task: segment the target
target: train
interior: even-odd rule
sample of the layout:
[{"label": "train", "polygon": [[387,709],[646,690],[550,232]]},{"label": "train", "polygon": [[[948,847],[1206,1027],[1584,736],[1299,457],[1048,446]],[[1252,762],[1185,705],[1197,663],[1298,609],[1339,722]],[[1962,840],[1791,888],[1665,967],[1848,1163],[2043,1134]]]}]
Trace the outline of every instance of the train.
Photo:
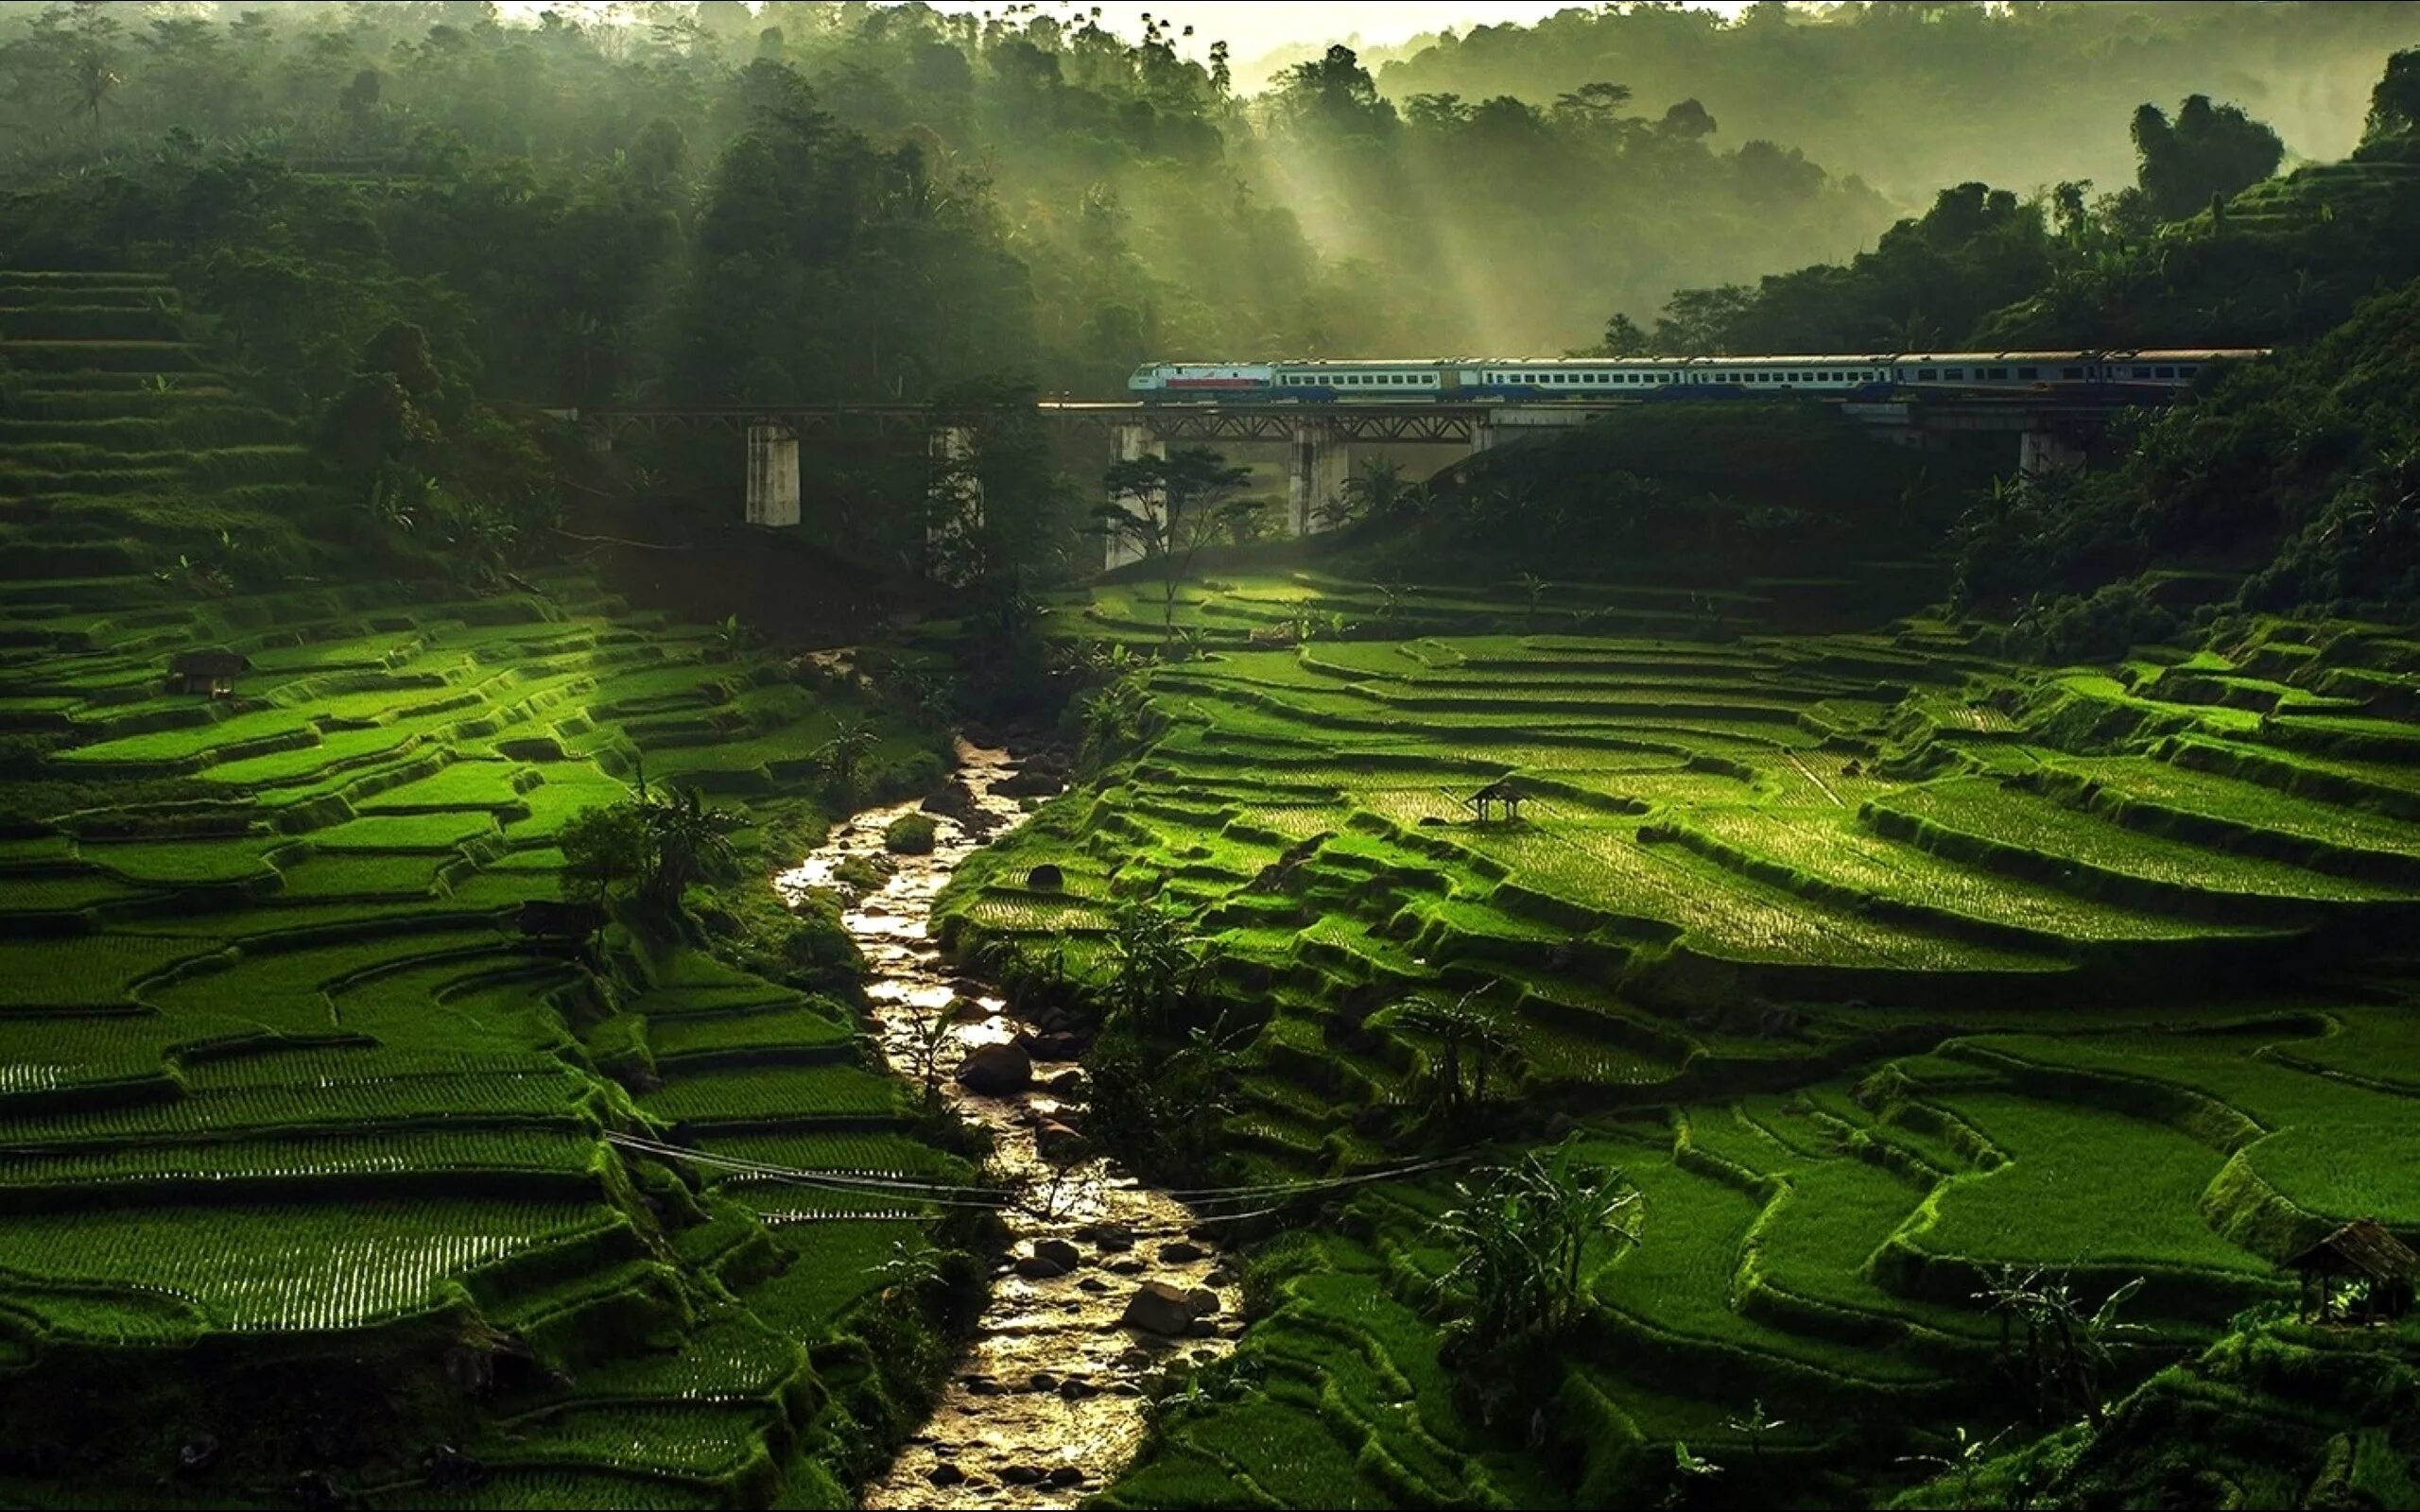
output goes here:
[{"label": "train", "polygon": [[1905,389],[2028,393],[2135,387],[2171,390],[2192,384],[2211,364],[2263,355],[2267,349],[2137,350],[1630,358],[1437,359],[1351,361],[1148,363],[1137,368],[1127,384],[1131,396],[1144,403],[1539,402],[1708,399],[1798,394],[1877,400]]}]

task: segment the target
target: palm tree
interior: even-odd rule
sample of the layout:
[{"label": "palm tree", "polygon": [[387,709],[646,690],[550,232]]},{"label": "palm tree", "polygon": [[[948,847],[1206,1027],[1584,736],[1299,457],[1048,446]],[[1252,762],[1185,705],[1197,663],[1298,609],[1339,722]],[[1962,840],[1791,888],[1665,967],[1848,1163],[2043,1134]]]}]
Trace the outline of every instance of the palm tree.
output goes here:
[{"label": "palm tree", "polygon": [[1531,572],[1523,571],[1517,580],[1526,600],[1525,632],[1534,631],[1536,619],[1544,597],[1550,585],[1547,579]]},{"label": "palm tree", "polygon": [[1468,1311],[1452,1327],[1457,1348],[1466,1345],[1481,1359],[1501,1345],[1526,1340],[1552,1347],[1561,1343],[1582,1314],[1586,1300],[1585,1263],[1590,1251],[1609,1243],[1618,1249],[1638,1242],[1637,1223],[1625,1215],[1637,1205],[1638,1194],[1618,1168],[1583,1161],[1569,1139],[1549,1153],[1532,1150],[1514,1166],[1494,1169],[1486,1189],[1459,1188],[1464,1203],[1438,1220],[1443,1236],[1461,1257],[1437,1283],[1440,1288],[1468,1291]]},{"label": "palm tree", "polygon": [[669,789],[660,798],[642,793],[634,799],[639,805],[653,862],[645,890],[650,901],[665,905],[677,905],[690,884],[704,877],[728,871],[735,859],[727,833],[737,826],[737,816],[725,810],[706,808],[698,788]]},{"label": "palm tree", "polygon": [[1440,1100],[1447,1116],[1456,1116],[1485,1100],[1491,1069],[1510,1056],[1513,1044],[1492,1014],[1476,1001],[1485,988],[1479,987],[1450,1003],[1437,998],[1415,999],[1399,1009],[1397,1019],[1404,1026],[1435,1039]]},{"label": "palm tree", "polygon": [[[2041,1405],[2059,1399],[2069,1410],[2082,1409],[2096,1430],[2107,1419],[2098,1390],[2101,1373],[2115,1361],[2117,1345],[2127,1334],[2146,1332],[2140,1326],[2119,1322],[2118,1313],[2145,1284],[2139,1277],[2118,1287],[2088,1314],[2065,1272],[2047,1279],[2039,1268],[2021,1273],[2012,1264],[1999,1267],[1974,1297],[2002,1317],[2001,1349],[2004,1363],[2023,1373]],[[2021,1353],[2013,1324],[2022,1328]]]},{"label": "palm tree", "polygon": [[858,717],[843,725],[834,737],[817,749],[813,758],[825,771],[833,786],[844,795],[853,792],[857,772],[878,743],[878,735],[871,722]]}]

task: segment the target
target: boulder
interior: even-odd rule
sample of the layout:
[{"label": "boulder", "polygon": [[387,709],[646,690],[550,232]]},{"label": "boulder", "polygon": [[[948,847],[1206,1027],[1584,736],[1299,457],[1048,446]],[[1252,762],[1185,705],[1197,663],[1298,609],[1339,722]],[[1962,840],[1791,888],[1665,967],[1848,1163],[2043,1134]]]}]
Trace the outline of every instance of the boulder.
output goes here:
[{"label": "boulder", "polygon": [[966,1480],[965,1472],[954,1463],[944,1462],[936,1466],[927,1475],[928,1482],[936,1487],[945,1488],[960,1485]]},{"label": "boulder", "polygon": [[1052,1487],[1064,1488],[1080,1486],[1088,1479],[1086,1472],[1075,1466],[1063,1466],[1052,1469],[1046,1479],[1046,1484]]},{"label": "boulder", "polygon": [[1063,778],[1048,771],[1029,766],[993,783],[992,793],[1004,798],[1046,797],[1059,793],[1065,785]]},{"label": "boulder", "polygon": [[1088,1091],[1088,1083],[1081,1070],[1072,1068],[1058,1072],[1043,1081],[1044,1088],[1055,1097],[1064,1101],[1080,1101]]},{"label": "boulder", "polygon": [[1016,1276],[1028,1280],[1050,1280],[1064,1276],[1071,1267],[1055,1260],[1035,1255],[1021,1258],[1014,1263],[1011,1268]]},{"label": "boulder", "polygon": [[1035,1242],[1031,1249],[1035,1257],[1052,1261],[1066,1270],[1076,1269],[1082,1262],[1082,1257],[1077,1246],[1063,1239],[1046,1238]]},{"label": "boulder", "polygon": [[921,812],[961,820],[979,813],[975,796],[962,781],[953,780],[925,799],[920,805]]},{"label": "boulder", "polygon": [[1059,1062],[1078,1060],[1082,1052],[1082,1043],[1079,1037],[1071,1033],[1060,1031],[1036,1036],[1030,1048],[1033,1058],[1041,1061]]},{"label": "boulder", "polygon": [[1176,1264],[1188,1263],[1204,1258],[1207,1253],[1202,1247],[1187,1240],[1177,1240],[1162,1244],[1157,1252],[1158,1258],[1163,1263]]},{"label": "boulder", "polygon": [[1123,1251],[1132,1249],[1136,1242],[1132,1229],[1122,1224],[1104,1220],[1089,1224],[1076,1230],[1076,1236],[1091,1243],[1105,1251]]},{"label": "boulder", "polygon": [[1034,1139],[1036,1151],[1043,1159],[1055,1162],[1072,1161],[1080,1158],[1083,1148],[1083,1138],[1079,1131],[1063,1123],[1045,1119],[1036,1128]]},{"label": "boulder", "polygon": [[964,1058],[954,1073],[957,1083],[978,1095],[1010,1096],[1029,1087],[1032,1079],[1031,1058],[1024,1050],[1012,1044],[991,1044],[977,1047]]},{"label": "boulder", "polygon": [[961,1023],[980,1022],[991,1017],[991,1013],[976,999],[962,995],[954,997],[947,1006],[948,1016],[953,1022]]},{"label": "boulder", "polygon": [[1186,1292],[1159,1280],[1142,1282],[1131,1297],[1121,1316],[1119,1325],[1167,1337],[1181,1336],[1189,1331],[1197,1318],[1195,1303]]},{"label": "boulder", "polygon": [[1213,1316],[1221,1310],[1221,1304],[1216,1293],[1205,1288],[1193,1288],[1185,1294],[1197,1316]]}]

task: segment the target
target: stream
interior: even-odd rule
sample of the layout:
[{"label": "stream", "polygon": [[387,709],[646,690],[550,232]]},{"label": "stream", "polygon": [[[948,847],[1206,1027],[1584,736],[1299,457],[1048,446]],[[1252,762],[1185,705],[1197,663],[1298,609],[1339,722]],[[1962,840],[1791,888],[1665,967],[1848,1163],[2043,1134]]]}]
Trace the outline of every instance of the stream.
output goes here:
[{"label": "stream", "polygon": [[[1184,1205],[1098,1158],[1064,1167],[1044,1157],[1041,1146],[1070,1137],[1059,1120],[1080,1124],[1081,1103],[1069,1095],[1074,1065],[1036,1059],[1030,1087],[998,1096],[979,1095],[949,1079],[943,1091],[959,1115],[994,1135],[996,1170],[1020,1188],[1024,1196],[1003,1213],[1013,1245],[995,1260],[994,1288],[971,1343],[929,1420],[861,1499],[865,1508],[1065,1508],[1104,1486],[1132,1455],[1143,1435],[1143,1379],[1171,1361],[1216,1359],[1241,1331],[1234,1275]],[[894,1071],[914,1081],[916,1022],[948,1010],[958,1042],[944,1057],[945,1072],[983,1046],[1006,1045],[1027,1032],[994,989],[949,967],[927,934],[932,902],[968,854],[1027,817],[1018,799],[994,792],[1016,769],[1008,752],[959,742],[957,779],[972,797],[971,823],[936,813],[936,844],[930,855],[890,856],[883,836],[892,820],[920,809],[915,801],[865,810],[836,827],[825,844],[774,882],[788,899],[811,888],[836,888],[847,901],[842,919],[869,963],[866,988],[882,1049]],[[843,863],[858,858],[896,866],[880,887],[860,890],[837,879]],[[1150,1282],[1172,1289],[1135,1299]]]}]

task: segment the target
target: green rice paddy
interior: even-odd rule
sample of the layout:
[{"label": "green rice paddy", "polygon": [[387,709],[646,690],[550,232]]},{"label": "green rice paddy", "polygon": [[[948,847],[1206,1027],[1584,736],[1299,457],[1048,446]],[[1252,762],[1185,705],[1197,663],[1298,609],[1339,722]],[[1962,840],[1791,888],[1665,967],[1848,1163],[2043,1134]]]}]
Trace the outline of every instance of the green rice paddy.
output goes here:
[{"label": "green rice paddy", "polygon": [[[1272,1258],[1274,1305],[1228,1369],[1264,1384],[1176,1412],[1110,1498],[1116,1505],[1642,1503],[1677,1494],[1670,1441],[1794,1496],[1916,1477],[1893,1458],[2011,1422],[1982,1287],[2002,1265],[2067,1275],[2089,1295],[2142,1277],[2124,1380],[2191,1353],[2244,1308],[2291,1295],[2284,1257],[2354,1217],[2420,1235],[2420,1169],[2405,1152],[2420,1080],[2408,932],[2420,917],[2420,781],[2409,643],[2381,628],[2273,625],[2193,656],[2153,653],[2125,679],[2006,666],[1940,621],[1860,635],[1760,632],[1744,604],[1700,640],[1652,593],[1570,590],[1609,634],[1564,633],[1512,590],[1406,595],[1306,576],[1195,589],[1178,611],[1202,654],[1142,673],[1152,715],[1142,742],[962,871],[940,910],[954,944],[1099,971],[1114,901],[1147,896],[1182,909],[1259,1014],[1228,1140],[1258,1182],[1327,1179],[1445,1152],[1496,1159],[1565,1121],[1626,1171],[1642,1197],[1641,1243],[1594,1274],[1592,1334],[1575,1353],[1545,1446],[1555,1484],[1525,1483],[1454,1396],[1437,1363],[1434,1216],[1452,1196],[1447,1177],[1368,1184]],[[1388,1006],[1427,992],[1478,993],[1510,1046],[1487,1133],[1432,1125],[1437,1047]],[[1061,634],[1151,645],[1154,627],[1113,590],[1060,610]],[[1526,794],[1520,820],[1479,823],[1462,799],[1500,777]],[[1756,1401],[1797,1427],[1752,1441],[1741,1427]],[[1349,637],[1274,645],[1295,626],[1334,627]],[[1065,885],[1038,894],[1025,879],[1048,861]]]},{"label": "green rice paddy", "polygon": [[[668,1135],[798,1168],[964,1178],[964,1167],[915,1139],[893,1084],[869,1068],[848,1006],[718,963],[698,947],[642,949],[614,923],[589,965],[524,942],[519,905],[564,896],[556,834],[582,808],[624,799],[636,774],[697,773],[740,812],[745,868],[767,872],[766,822],[812,820],[795,779],[856,695],[797,683],[778,662],[722,655],[709,632],[632,612],[581,574],[542,575],[510,593],[325,584],[237,595],[191,585],[170,565],[217,534],[184,525],[308,476],[283,421],[202,383],[191,349],[164,340],[0,342],[19,377],[0,441],[0,736],[9,743],[0,882],[0,1503],[43,1504],[61,1485],[42,1456],[60,1453],[92,1501],[288,1502],[293,1435],[318,1391],[358,1407],[355,1437],[326,1451],[344,1496],[388,1505],[842,1503],[833,1425],[892,1412],[856,1338],[882,1309],[871,1267],[930,1228],[899,1199],[884,1223],[834,1217],[848,1206],[626,1159],[609,1134]],[[0,286],[9,334],[168,321],[175,291],[127,274]],[[225,697],[168,691],[171,657],[222,647],[249,660]],[[430,1479],[430,1443],[450,1441],[485,1469],[483,1491]],[[218,1443],[223,1474],[171,1490],[180,1445]],[[342,1379],[348,1361],[372,1362],[377,1393]]]}]

